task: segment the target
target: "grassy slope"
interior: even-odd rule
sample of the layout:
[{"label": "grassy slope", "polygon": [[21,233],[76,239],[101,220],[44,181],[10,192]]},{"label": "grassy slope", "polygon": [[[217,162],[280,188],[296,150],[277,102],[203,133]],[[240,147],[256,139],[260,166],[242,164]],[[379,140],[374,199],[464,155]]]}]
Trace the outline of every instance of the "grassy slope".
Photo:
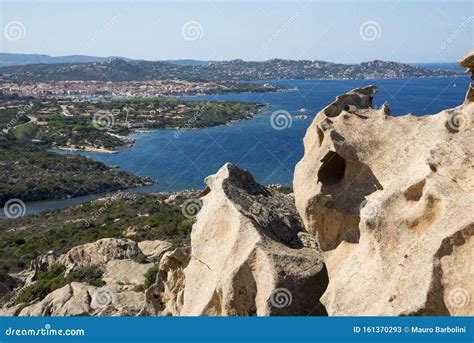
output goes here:
[{"label": "grassy slope", "polygon": [[110,237],[125,238],[124,231],[130,227],[136,226],[139,232],[132,238],[137,241],[158,239],[171,241],[176,246],[181,246],[189,243],[189,236],[194,219],[183,216],[179,203],[166,204],[163,200],[166,194],[147,194],[125,193],[121,196],[117,196],[108,200],[99,200],[78,205],[61,210],[46,212],[42,214],[15,219],[0,221],[0,271],[12,272],[24,269],[32,259],[50,250],[54,250],[58,254],[65,253],[73,247],[79,245]]}]

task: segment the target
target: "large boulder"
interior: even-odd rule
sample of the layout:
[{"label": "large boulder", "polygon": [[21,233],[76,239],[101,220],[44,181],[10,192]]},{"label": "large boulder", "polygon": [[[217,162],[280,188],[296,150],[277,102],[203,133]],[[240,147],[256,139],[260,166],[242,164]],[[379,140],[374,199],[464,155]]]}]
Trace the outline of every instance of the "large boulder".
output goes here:
[{"label": "large boulder", "polygon": [[142,241],[138,243],[138,247],[145,256],[151,260],[159,261],[165,252],[172,250],[172,245],[170,242],[158,240],[150,240],[148,241]]},{"label": "large boulder", "polygon": [[[474,104],[467,96],[465,104],[428,116],[392,116],[387,105],[377,110],[372,105],[372,97],[376,90],[374,86],[350,91],[321,111],[308,129],[304,140],[305,154],[295,168],[294,189],[297,207],[307,230],[316,237],[322,250],[329,276],[329,285],[321,300],[330,315],[474,315],[474,269],[471,264],[474,259]],[[472,67],[472,55],[465,58],[465,66]]]},{"label": "large boulder", "polygon": [[203,315],[322,315],[327,313],[318,300],[326,288],[327,278],[321,254],[316,244],[303,230],[301,221],[296,212],[293,197],[270,190],[258,184],[250,174],[230,164],[226,164],[216,174],[206,178],[207,187],[201,198],[203,204],[192,230],[191,239],[191,251],[176,251],[163,258],[157,280],[148,299],[152,299],[158,314],[194,316]]},{"label": "large boulder", "polygon": [[136,259],[140,260],[144,257],[136,242],[129,240],[125,240],[113,238],[105,238],[94,242],[74,247],[66,253],[60,256],[54,263],[65,265],[67,272],[73,271],[81,268],[95,266],[102,266],[106,264],[111,260]]}]

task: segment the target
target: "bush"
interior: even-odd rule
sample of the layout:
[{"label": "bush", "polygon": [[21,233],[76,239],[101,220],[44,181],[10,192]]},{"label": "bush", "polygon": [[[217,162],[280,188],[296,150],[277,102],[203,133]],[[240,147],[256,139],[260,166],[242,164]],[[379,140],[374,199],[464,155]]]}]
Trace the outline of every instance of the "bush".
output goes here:
[{"label": "bush", "polygon": [[138,292],[143,292],[150,287],[155,283],[156,277],[159,271],[159,265],[154,265],[154,266],[147,270],[147,271],[144,276],[145,276],[145,280],[144,283],[135,287],[134,290]]},{"label": "bush", "polygon": [[38,275],[38,280],[33,284],[23,289],[20,293],[15,301],[15,304],[28,303],[36,299],[42,300],[50,293],[57,289],[61,288],[72,282],[84,282],[97,287],[103,286],[105,284],[102,278],[102,272],[96,267],[86,267],[70,273],[66,278],[65,274],[65,267],[61,265],[55,265],[50,270],[43,272]]}]

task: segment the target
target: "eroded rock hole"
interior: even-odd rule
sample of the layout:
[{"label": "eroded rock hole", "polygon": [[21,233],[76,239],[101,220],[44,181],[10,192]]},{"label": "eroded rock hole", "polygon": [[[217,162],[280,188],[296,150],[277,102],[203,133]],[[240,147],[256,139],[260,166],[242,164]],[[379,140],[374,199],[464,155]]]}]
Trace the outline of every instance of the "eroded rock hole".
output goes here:
[{"label": "eroded rock hole", "polygon": [[318,173],[318,180],[326,185],[334,185],[340,182],[343,178],[345,173],[346,167],[346,161],[338,153],[331,151],[326,154],[322,160],[322,165]]},{"label": "eroded rock hole", "polygon": [[321,146],[324,139],[324,133],[321,128],[317,127],[317,132],[318,136],[319,146]]},{"label": "eroded rock hole", "polygon": [[406,199],[410,201],[419,201],[423,195],[423,191],[426,181],[424,180],[421,181],[411,186],[406,190],[404,194]]}]

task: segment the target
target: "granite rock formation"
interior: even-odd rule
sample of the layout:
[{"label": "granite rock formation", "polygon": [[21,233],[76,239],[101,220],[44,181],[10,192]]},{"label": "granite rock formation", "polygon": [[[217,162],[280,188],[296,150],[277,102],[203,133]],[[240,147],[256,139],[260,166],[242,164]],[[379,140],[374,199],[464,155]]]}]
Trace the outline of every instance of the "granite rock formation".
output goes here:
[{"label": "granite rock formation", "polygon": [[327,276],[319,249],[303,230],[301,221],[296,212],[293,197],[272,191],[258,184],[250,174],[230,164],[226,164],[216,174],[206,178],[207,187],[201,198],[203,204],[192,231],[190,248],[186,250],[176,250],[163,258],[157,280],[147,297],[157,314],[193,316],[202,315],[322,315],[327,313],[318,300],[327,285]]},{"label": "granite rock formation", "polygon": [[[387,106],[377,109],[371,104],[376,87],[370,86],[337,97],[336,101],[321,111],[308,129],[304,139],[305,155],[295,168],[294,189],[297,207],[307,230],[316,237],[322,250],[329,276],[329,285],[321,300],[330,315],[474,315],[474,271],[472,264],[474,256],[474,106],[471,87],[463,105],[428,116],[392,116]],[[473,70],[474,56],[472,51],[460,64]]]}]

